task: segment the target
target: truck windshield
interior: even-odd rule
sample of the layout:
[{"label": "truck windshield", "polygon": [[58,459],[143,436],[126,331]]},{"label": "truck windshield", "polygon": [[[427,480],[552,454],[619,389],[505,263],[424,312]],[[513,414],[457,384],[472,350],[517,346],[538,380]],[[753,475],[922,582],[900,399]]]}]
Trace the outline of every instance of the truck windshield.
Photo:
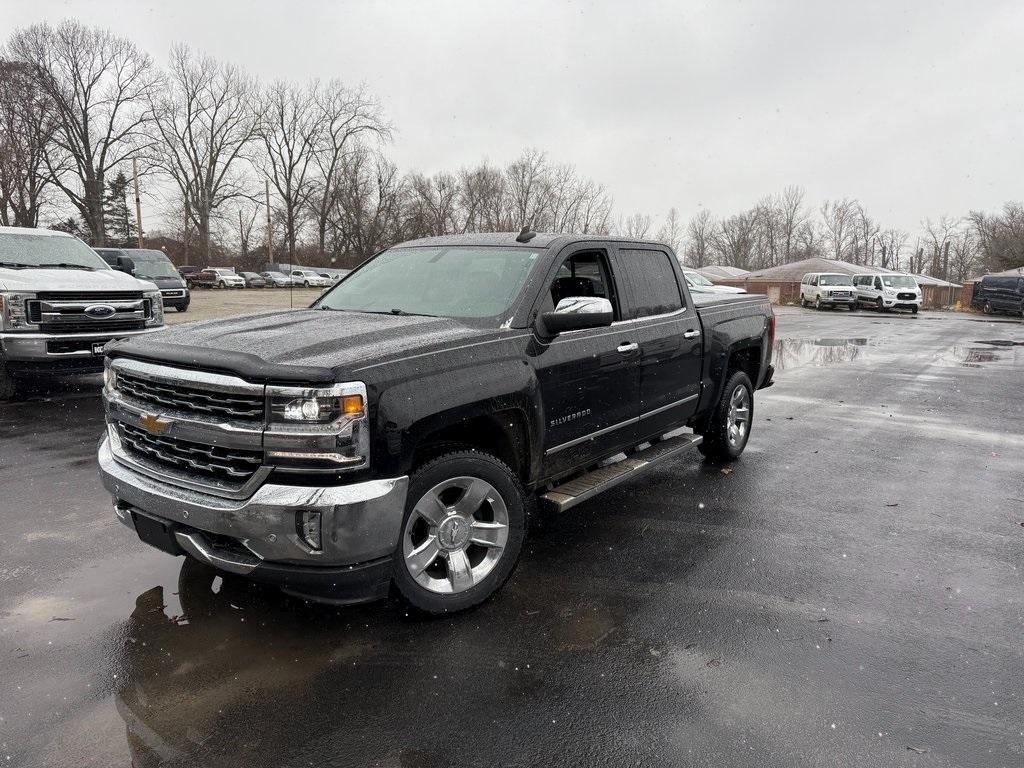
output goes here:
[{"label": "truck windshield", "polygon": [[820,277],[819,284],[823,286],[852,286],[852,278],[847,275],[821,275]]},{"label": "truck windshield", "polygon": [[38,268],[43,267],[66,268],[84,268],[98,270],[110,269],[104,260],[84,243],[76,238],[59,236],[4,233],[0,235],[0,266],[19,268]]},{"label": "truck windshield", "polygon": [[707,286],[712,286],[713,284],[711,281],[699,273],[693,272],[685,272],[686,279],[690,285]]},{"label": "truck windshield", "polygon": [[382,253],[348,276],[314,305],[319,308],[351,311],[438,316],[457,318],[497,318],[507,313],[538,257],[539,251],[530,249],[470,246],[463,246],[395,248]]},{"label": "truck windshield", "polygon": [[882,276],[882,282],[885,287],[896,288],[917,288],[916,280],[913,277],[905,275],[889,275],[887,276]]}]

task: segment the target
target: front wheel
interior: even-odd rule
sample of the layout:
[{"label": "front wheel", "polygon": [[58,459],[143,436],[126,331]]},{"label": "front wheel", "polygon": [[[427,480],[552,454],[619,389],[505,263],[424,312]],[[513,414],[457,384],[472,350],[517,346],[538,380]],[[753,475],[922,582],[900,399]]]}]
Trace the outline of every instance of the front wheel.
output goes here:
[{"label": "front wheel", "polygon": [[878,312],[884,312],[884,306],[882,298],[877,298],[875,303],[875,307]]},{"label": "front wheel", "polygon": [[179,313],[183,313],[187,311],[189,307],[189,304],[186,304],[182,305],[178,305],[175,310]]},{"label": "front wheel", "polygon": [[514,472],[496,457],[473,450],[464,450],[445,454],[425,464],[413,473],[410,483],[400,541],[395,553],[394,579],[399,592],[414,607],[427,613],[440,614],[464,610],[483,602],[504,584],[518,561],[526,535],[529,497]]},{"label": "front wheel", "polygon": [[224,281],[220,281],[219,283],[218,281],[217,287],[220,289],[226,289],[226,284]]},{"label": "front wheel", "polygon": [[802,308],[806,308],[807,304],[806,300],[803,294],[800,295],[799,306]]},{"label": "front wheel", "polygon": [[307,281],[305,281],[304,280],[303,285],[305,288],[309,288],[310,287],[310,283]]},{"label": "front wheel", "polygon": [[820,310],[822,309],[822,305],[820,295],[815,297],[814,306],[815,310],[821,311]]},{"label": "front wheel", "polygon": [[753,413],[753,387],[747,374],[740,370],[731,375],[703,433],[704,440],[698,448],[703,455],[713,461],[730,461],[740,457],[749,439]]},{"label": "front wheel", "polygon": [[993,312],[993,310],[990,302],[986,301],[983,307],[983,313],[990,316]]},{"label": "front wheel", "polygon": [[914,306],[911,308],[912,314],[916,315],[919,311],[919,307],[918,306]]}]

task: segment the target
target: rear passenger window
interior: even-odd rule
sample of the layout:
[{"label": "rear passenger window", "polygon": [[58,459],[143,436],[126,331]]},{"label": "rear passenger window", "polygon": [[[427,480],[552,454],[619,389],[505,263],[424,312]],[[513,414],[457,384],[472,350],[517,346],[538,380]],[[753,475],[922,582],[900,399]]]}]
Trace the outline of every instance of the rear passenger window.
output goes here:
[{"label": "rear passenger window", "polygon": [[683,305],[682,298],[675,271],[669,254],[659,250],[636,250],[621,250],[622,260],[623,283],[630,300],[630,312],[629,319],[663,314],[681,309]]}]

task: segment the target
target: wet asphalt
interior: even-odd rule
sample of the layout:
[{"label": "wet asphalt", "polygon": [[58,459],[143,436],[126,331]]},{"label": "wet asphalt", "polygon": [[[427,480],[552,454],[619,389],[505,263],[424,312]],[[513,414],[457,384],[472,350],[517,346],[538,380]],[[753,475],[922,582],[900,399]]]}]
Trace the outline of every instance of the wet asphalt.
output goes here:
[{"label": "wet asphalt", "polygon": [[1024,325],[1014,320],[928,313],[918,316],[781,310],[776,387],[757,394],[752,439],[742,459],[725,471],[690,455],[564,514],[534,536],[515,576],[495,599],[465,615],[429,621],[410,616],[396,600],[342,610],[308,604],[148,549],[117,523],[96,475],[94,453],[102,422],[97,377],[39,384],[24,402],[0,406],[0,765],[25,766],[553,766],[1024,766]]}]

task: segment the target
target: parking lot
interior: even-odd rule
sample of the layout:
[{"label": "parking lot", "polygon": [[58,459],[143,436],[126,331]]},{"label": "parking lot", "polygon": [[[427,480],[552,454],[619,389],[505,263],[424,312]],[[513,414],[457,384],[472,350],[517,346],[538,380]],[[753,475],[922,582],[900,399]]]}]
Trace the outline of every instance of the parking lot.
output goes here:
[{"label": "parking lot", "polygon": [[164,314],[169,325],[198,321],[233,315],[306,307],[321,294],[321,289],[291,288],[271,289],[229,289],[225,290],[196,288],[192,290],[190,306],[184,314],[171,309]]},{"label": "parking lot", "polygon": [[[784,310],[779,310],[776,386],[757,395],[752,439],[740,462],[724,469],[701,463],[695,453],[579,506],[536,532],[512,581],[494,599],[470,613],[428,622],[410,615],[397,600],[341,610],[304,603],[267,588],[219,576],[144,546],[117,521],[96,474],[94,449],[103,426],[98,377],[39,383],[24,402],[0,406],[0,682],[0,762],[16,766],[213,765],[475,766],[498,765],[1021,766],[1024,758],[1024,413],[1019,404],[1024,365],[1024,324],[1014,319],[928,312],[912,315]],[[289,291],[195,291],[193,309],[170,322],[288,306]]]}]

